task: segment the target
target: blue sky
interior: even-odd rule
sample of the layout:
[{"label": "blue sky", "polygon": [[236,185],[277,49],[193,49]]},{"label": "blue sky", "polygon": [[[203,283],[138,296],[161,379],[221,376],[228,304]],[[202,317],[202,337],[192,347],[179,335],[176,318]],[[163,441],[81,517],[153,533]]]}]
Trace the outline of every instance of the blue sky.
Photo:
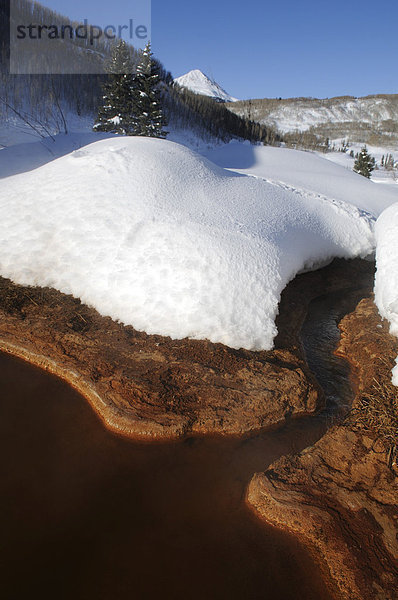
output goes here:
[{"label": "blue sky", "polygon": [[[398,57],[398,1],[385,0],[377,7],[375,0],[336,0],[329,2],[322,0],[264,0],[228,1],[202,0],[198,3],[179,0],[152,0],[152,42],[155,53],[175,77],[197,67],[217,80],[229,93],[239,98],[308,96],[325,97],[348,94],[357,96],[375,93],[398,93],[397,61]],[[96,0],[42,0],[42,3],[73,18],[86,18],[99,24],[123,24],[134,15],[134,0],[115,0],[103,2]]]}]

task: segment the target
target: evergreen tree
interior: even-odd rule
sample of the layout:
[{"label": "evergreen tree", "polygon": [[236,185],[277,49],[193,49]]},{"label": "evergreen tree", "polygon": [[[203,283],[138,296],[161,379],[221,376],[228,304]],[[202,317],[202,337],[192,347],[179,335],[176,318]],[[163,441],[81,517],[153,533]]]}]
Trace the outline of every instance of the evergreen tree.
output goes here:
[{"label": "evergreen tree", "polygon": [[370,178],[372,172],[375,168],[376,164],[375,159],[368,152],[366,146],[364,146],[361,151],[357,155],[353,170],[359,174],[367,178]]},{"label": "evergreen tree", "polygon": [[166,137],[167,133],[162,129],[166,122],[161,106],[161,100],[159,86],[160,79],[157,66],[152,57],[150,42],[149,41],[142,53],[141,59],[134,79],[133,100],[133,110],[136,121],[136,135],[160,138]]},{"label": "evergreen tree", "polygon": [[391,154],[387,154],[384,161],[384,165],[385,169],[390,171],[394,169],[395,165],[395,161],[393,155]]},{"label": "evergreen tree", "polygon": [[111,57],[107,66],[107,71],[109,75],[107,82],[103,85],[103,92],[102,103],[99,108],[96,122],[93,128],[96,131],[101,131],[115,133],[125,135],[135,135],[136,127],[136,121],[133,115],[133,89],[134,79],[133,72],[134,66],[131,60],[129,49],[124,41],[120,40],[112,50]]}]

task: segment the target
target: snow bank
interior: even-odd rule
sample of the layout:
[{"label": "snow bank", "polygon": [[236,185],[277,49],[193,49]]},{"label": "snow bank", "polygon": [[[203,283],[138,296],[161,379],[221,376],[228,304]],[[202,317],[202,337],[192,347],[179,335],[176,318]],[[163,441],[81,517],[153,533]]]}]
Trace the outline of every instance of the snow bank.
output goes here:
[{"label": "snow bank", "polygon": [[[390,322],[390,331],[393,335],[398,336],[398,203],[396,203],[382,213],[376,224],[376,238],[377,244],[376,257],[377,269],[375,281],[375,300],[381,316]],[[398,358],[397,365],[393,371],[393,383],[398,386]]]},{"label": "snow bank", "polygon": [[314,153],[283,148],[246,144],[231,142],[230,144],[208,151],[206,155],[211,160],[220,166],[242,173],[250,174],[271,181],[278,181],[296,189],[344,202],[352,203],[359,208],[377,216],[386,208],[393,203],[398,201],[398,186],[379,186],[343,166],[334,163]]},{"label": "snow bank", "polygon": [[[75,131],[71,131],[67,134],[55,134],[52,138],[48,136],[42,139],[37,135],[33,135],[27,126],[23,129],[15,124],[0,123],[0,179],[38,168],[58,158],[99,140],[113,138],[114,134],[92,131],[92,120],[81,123],[80,130],[77,126]],[[181,127],[170,122],[167,128],[169,132],[168,139],[176,142],[203,154],[211,148],[221,144],[220,140],[210,134],[203,133],[198,130]]]},{"label": "snow bank", "polygon": [[224,170],[190,150],[173,142],[142,138],[113,138],[94,143],[30,172],[0,180],[0,273],[18,283],[52,287],[80,298],[103,314],[150,333],[168,335],[174,338],[205,338],[237,348],[270,349],[277,331],[274,323],[282,290],[297,272],[336,257],[366,256],[373,248],[373,222],[369,213],[345,202]]}]

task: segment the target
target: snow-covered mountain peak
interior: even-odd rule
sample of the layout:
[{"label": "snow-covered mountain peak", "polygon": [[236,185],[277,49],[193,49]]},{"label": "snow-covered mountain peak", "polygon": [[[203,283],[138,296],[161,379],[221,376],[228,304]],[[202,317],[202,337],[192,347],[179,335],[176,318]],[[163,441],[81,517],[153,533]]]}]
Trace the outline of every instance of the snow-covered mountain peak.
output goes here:
[{"label": "snow-covered mountain peak", "polygon": [[235,102],[237,99],[228,94],[220,85],[213,81],[199,69],[194,69],[174,80],[179,86],[186,88],[195,93],[211,97],[219,101],[228,102]]}]

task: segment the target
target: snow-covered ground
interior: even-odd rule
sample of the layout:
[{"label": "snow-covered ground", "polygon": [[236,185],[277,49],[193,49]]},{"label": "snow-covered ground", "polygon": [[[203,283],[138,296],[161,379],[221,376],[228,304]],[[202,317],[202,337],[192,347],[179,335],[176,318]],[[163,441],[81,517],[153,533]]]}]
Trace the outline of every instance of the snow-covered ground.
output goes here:
[{"label": "snow-covered ground", "polygon": [[[297,192],[301,190],[305,194],[348,202],[352,202],[359,208],[379,217],[376,227],[376,250],[377,272],[375,284],[375,298],[380,314],[391,323],[391,332],[398,337],[398,188],[394,173],[380,169],[373,172],[371,182],[352,171],[354,160],[347,153],[335,152],[317,155],[313,153],[272,147],[255,146],[233,142],[228,145],[212,149],[206,155],[220,166],[263,178],[268,181],[279,181]],[[393,153],[392,149],[369,146],[368,150],[376,159],[379,164],[383,154]],[[398,357],[397,366],[393,373],[393,383],[398,386]],[[356,153],[361,148],[360,144],[351,146]]]},{"label": "snow-covered ground", "polygon": [[[397,162],[398,160],[398,150],[394,147],[381,147],[357,143],[350,143],[348,152],[329,152],[319,155],[324,158],[342,166],[352,171],[354,165],[355,159],[350,156],[349,152],[352,150],[355,154],[360,151],[365,145],[370,155],[376,159],[377,168],[372,172],[371,179],[376,183],[391,185],[398,185],[398,169],[390,170],[384,169],[381,165],[382,156],[391,154]],[[343,140],[340,139],[332,141],[338,149],[341,145]]]},{"label": "snow-covered ground", "polygon": [[[375,282],[375,300],[381,316],[390,322],[390,330],[393,335],[398,336],[398,202],[383,212],[376,224],[376,233],[377,249],[376,253],[377,267]],[[398,386],[398,357],[397,359],[397,366],[393,371],[393,383]]]},{"label": "snow-covered ground", "polygon": [[[240,173],[250,174],[267,180],[281,182],[295,190],[302,190],[314,197],[318,195],[326,197],[330,200],[354,203],[357,207],[370,212],[377,217],[391,203],[398,201],[398,186],[376,186],[365,178],[347,168],[347,159],[352,160],[349,156],[342,153],[331,153],[319,155],[309,152],[259,145],[255,146],[248,143],[230,142],[232,143],[212,149],[205,153],[207,157],[221,167],[234,170]],[[332,155],[338,159],[340,164],[329,159]]]},{"label": "snow-covered ground", "polygon": [[[313,154],[281,149],[232,144],[213,152],[213,159],[256,176],[232,172],[218,166],[182,145],[167,141],[142,138],[110,138],[84,147],[32,171],[0,180],[0,274],[22,284],[47,285],[78,297],[104,314],[147,332],[182,337],[205,338],[239,348],[270,349],[276,334],[275,319],[282,290],[299,271],[321,265],[335,257],[365,256],[374,250],[373,224],[376,216],[397,198],[389,186],[379,186]],[[234,163],[227,159],[231,150]]]},{"label": "snow-covered ground", "polygon": [[212,80],[200,70],[195,69],[173,80],[181,87],[186,88],[195,93],[211,97],[217,100],[221,100],[225,102],[236,102],[238,100],[229,94],[216,82]]},{"label": "snow-covered ground", "polygon": [[27,117],[32,126],[15,116],[9,116],[0,123],[0,179],[14,174],[21,173],[35,169],[55,159],[65,155],[85,145],[109,136],[105,134],[100,134],[92,132],[93,119],[87,116],[79,117],[72,113],[66,113],[66,117],[68,129],[68,134],[60,133],[60,126],[56,123],[42,125],[33,118]]}]

